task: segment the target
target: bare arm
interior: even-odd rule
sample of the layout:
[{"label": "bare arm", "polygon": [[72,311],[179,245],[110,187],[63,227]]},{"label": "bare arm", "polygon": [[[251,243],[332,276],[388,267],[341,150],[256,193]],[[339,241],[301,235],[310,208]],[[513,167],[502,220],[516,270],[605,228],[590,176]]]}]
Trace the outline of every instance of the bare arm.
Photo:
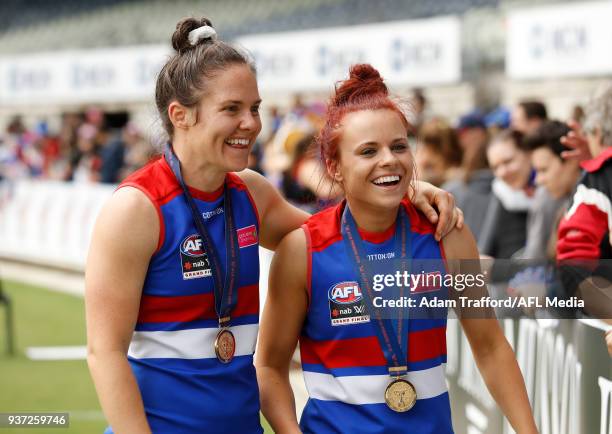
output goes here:
[{"label": "bare arm", "polygon": [[150,258],[156,248],[159,234],[159,221],[153,205],[140,191],[127,187],[117,191],[103,209],[96,222],[87,261],[85,300],[86,309],[88,352],[87,360],[103,411],[115,433],[150,433],[140,392],[126,355],[137,318],[142,288]]},{"label": "bare arm", "polygon": [[297,420],[294,397],[289,380],[289,366],[307,310],[306,278],[307,258],[305,235],[301,228],[289,234],[280,244],[271,263],[269,283],[269,290],[261,324],[256,361],[257,376],[259,385],[262,412],[276,433],[296,433],[300,432]]},{"label": "bare arm", "polygon": [[[482,312],[471,315],[467,312],[462,312],[461,323],[470,345],[481,374],[490,392],[516,432],[520,434],[538,433],[530,406],[523,378],[514,353],[502,332],[497,319],[486,319],[492,313],[488,312]],[[466,227],[460,230],[454,230],[444,238],[443,243],[447,258],[451,260],[458,260],[451,268],[455,272],[479,272],[475,267],[476,262],[472,261],[478,258],[476,243],[470,230]],[[469,288],[467,292],[481,293],[486,288]]]}]

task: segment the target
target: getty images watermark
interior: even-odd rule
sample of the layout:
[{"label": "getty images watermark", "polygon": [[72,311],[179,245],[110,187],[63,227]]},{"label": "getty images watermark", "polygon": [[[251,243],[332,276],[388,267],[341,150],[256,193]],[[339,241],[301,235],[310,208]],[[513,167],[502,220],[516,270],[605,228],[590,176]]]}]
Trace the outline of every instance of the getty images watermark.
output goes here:
[{"label": "getty images watermark", "polygon": [[[461,318],[488,318],[494,314],[498,317],[542,316],[564,318],[573,318],[586,312],[592,316],[602,318],[612,318],[612,286],[605,276],[606,270],[612,269],[612,264],[600,261],[595,264],[566,264],[561,266],[551,261],[471,260],[450,261],[441,260],[379,260],[374,256],[364,263],[369,288],[364,288],[362,282],[340,281],[329,288],[330,311],[334,320],[339,324],[361,321],[370,316],[364,308],[372,304],[384,318],[445,318],[450,308]],[[591,312],[590,305],[595,307]]]}]

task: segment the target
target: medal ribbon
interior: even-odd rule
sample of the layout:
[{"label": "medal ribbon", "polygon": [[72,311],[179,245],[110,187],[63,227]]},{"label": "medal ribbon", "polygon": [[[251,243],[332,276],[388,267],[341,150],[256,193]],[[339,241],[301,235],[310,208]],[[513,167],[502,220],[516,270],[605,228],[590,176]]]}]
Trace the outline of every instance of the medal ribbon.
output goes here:
[{"label": "medal ribbon", "polygon": [[[396,334],[391,320],[382,318],[381,311],[373,305],[374,293],[371,283],[372,279],[372,273],[368,273],[367,266],[364,260],[365,256],[363,244],[358,232],[356,223],[349,209],[346,203],[341,222],[341,231],[345,247],[349,255],[349,259],[359,280],[363,296],[371,316],[374,328],[386,360],[390,375],[400,377],[407,373],[407,344],[408,338],[407,333],[405,338],[406,346],[406,351],[403,350],[400,339],[404,340],[401,328],[403,319],[401,313],[398,320],[398,333]],[[407,229],[408,218],[403,207],[400,203],[396,224],[394,239],[394,252],[401,251],[402,264],[409,257],[410,247],[410,240]],[[401,229],[398,235],[398,225]],[[402,295],[404,290],[400,290]]]},{"label": "medal ribbon", "polygon": [[238,253],[239,249],[232,209],[230,189],[224,181],[224,219],[225,223],[226,267],[225,279],[222,279],[222,270],[218,252],[214,247],[213,241],[207,230],[201,213],[198,208],[185,183],[181,172],[180,163],[170,144],[166,144],[164,152],[165,157],[182,189],[193,218],[194,223],[202,241],[204,249],[208,257],[214,282],[215,311],[219,320],[220,326],[225,327],[229,326],[231,312],[237,302],[236,276],[239,265]]}]

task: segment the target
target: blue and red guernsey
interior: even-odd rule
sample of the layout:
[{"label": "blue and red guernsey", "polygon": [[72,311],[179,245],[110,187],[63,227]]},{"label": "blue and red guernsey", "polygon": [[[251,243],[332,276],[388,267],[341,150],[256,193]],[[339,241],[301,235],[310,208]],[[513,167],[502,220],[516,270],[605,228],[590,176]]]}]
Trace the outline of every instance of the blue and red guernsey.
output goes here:
[{"label": "blue and red guernsey", "polygon": [[[154,204],[159,214],[160,234],[157,250],[151,259],[143,287],[139,315],[128,353],[128,358],[141,392],[148,421],[154,433],[261,433],[258,390],[253,360],[259,322],[259,268],[258,245],[259,222],[256,207],[246,186],[236,174],[228,173],[225,184],[231,189],[232,204],[239,245],[238,301],[232,312],[231,329],[236,339],[235,358],[227,365],[217,360],[214,350],[214,341],[219,329],[214,306],[213,280],[208,260],[181,188],[164,158],[160,158],[129,177],[120,185],[134,187],[145,193]],[[226,256],[223,190],[222,186],[218,191],[207,193],[189,188],[202,216],[218,253],[225,274]]]},{"label": "blue and red guernsey", "polygon": [[[385,405],[384,392],[391,379],[388,373],[387,363],[369,315],[355,314],[355,309],[347,316],[342,304],[355,303],[362,294],[342,239],[340,224],[344,203],[312,216],[303,227],[306,234],[308,250],[308,273],[309,307],[300,338],[301,361],[309,397],[300,422],[303,433],[403,433],[434,434],[453,433],[450,406],[445,377],[446,351],[446,314],[437,314],[436,319],[404,319],[403,339],[407,339],[407,378],[416,388],[418,399],[414,407],[405,413],[394,412]],[[402,202],[410,220],[411,258],[438,260],[427,262],[438,264],[439,269],[426,271],[445,275],[443,250],[434,237],[435,228],[406,200]],[[366,262],[393,256],[395,226],[383,233],[374,234],[359,230],[367,255]],[[436,288],[429,287],[412,297],[435,297],[444,301],[448,296],[448,290],[443,286]],[[412,274],[422,271],[412,268]]]}]

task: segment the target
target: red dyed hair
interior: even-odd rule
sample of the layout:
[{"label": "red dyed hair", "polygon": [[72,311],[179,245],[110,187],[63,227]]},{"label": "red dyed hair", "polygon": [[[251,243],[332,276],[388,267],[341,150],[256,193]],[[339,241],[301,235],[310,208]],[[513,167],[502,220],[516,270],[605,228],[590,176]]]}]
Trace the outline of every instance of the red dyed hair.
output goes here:
[{"label": "red dyed hair", "polygon": [[329,168],[330,163],[338,161],[338,144],[342,133],[341,128],[341,122],[344,116],[355,111],[388,109],[397,113],[408,132],[411,127],[406,117],[397,104],[389,96],[388,89],[378,71],[369,64],[358,64],[351,66],[348,79],[336,84],[335,94],[328,103],[325,123],[316,139],[323,162]]}]

